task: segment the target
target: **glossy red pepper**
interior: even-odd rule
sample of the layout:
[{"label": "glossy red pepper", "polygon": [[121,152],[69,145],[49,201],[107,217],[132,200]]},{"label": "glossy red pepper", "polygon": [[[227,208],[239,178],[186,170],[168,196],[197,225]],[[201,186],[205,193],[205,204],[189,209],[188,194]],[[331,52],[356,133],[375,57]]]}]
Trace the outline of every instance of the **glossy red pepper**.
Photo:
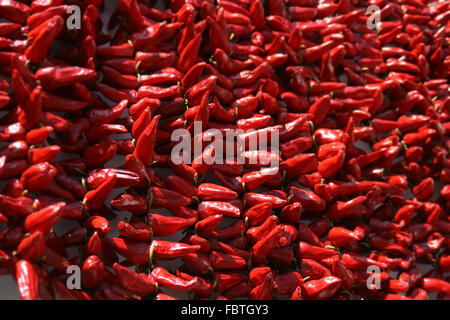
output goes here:
[{"label": "glossy red pepper", "polygon": [[176,290],[185,291],[193,289],[197,282],[197,278],[187,281],[181,278],[175,276],[171,274],[164,269],[159,267],[157,267],[152,271],[151,275],[158,284],[159,286]]},{"label": "glossy red pepper", "polygon": [[35,266],[30,262],[26,260],[18,260],[15,266],[15,276],[20,294],[23,300],[37,300],[39,295],[39,279],[38,272]]},{"label": "glossy red pepper", "polygon": [[62,217],[62,211],[66,204],[64,202],[60,202],[55,204],[34,212],[27,216],[24,223],[25,229],[29,232],[40,231],[45,235]]},{"label": "glossy red pepper", "polygon": [[168,217],[153,213],[147,214],[147,222],[153,235],[164,236],[170,235],[175,233],[193,224],[197,221],[196,217],[186,219],[177,217]]},{"label": "glossy red pepper", "polygon": [[114,266],[114,270],[119,282],[121,287],[126,290],[142,296],[146,296],[156,291],[156,285],[155,281],[153,277],[143,273],[138,273],[134,272],[123,266],[115,262]]},{"label": "glossy red pepper", "polygon": [[284,227],[279,225],[278,225],[263,238],[255,243],[255,244],[252,248],[252,261],[255,263],[259,263],[264,261],[266,257],[270,254],[270,252],[277,244],[283,235]]},{"label": "glossy red pepper", "polygon": [[61,31],[63,27],[64,23],[64,19],[60,16],[54,16],[46,21],[44,27],[40,28],[38,32],[33,36],[32,41],[32,45],[26,50],[25,55],[34,63],[38,63],[42,61],[46,56],[50,46],[52,42]]},{"label": "glossy red pepper", "polygon": [[96,189],[89,191],[85,194],[83,202],[87,210],[95,210],[101,208],[104,202],[113,189],[115,185],[117,178],[116,174],[112,174],[106,178],[105,181],[100,184]]}]

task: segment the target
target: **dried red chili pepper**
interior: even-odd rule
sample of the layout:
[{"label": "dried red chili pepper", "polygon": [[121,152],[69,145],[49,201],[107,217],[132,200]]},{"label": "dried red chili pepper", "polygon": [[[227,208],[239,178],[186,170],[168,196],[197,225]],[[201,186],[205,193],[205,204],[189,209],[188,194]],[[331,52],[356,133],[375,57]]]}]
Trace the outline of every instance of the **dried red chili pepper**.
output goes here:
[{"label": "dried red chili pepper", "polygon": [[147,215],[147,222],[153,234],[156,235],[164,236],[173,234],[193,224],[197,221],[196,217],[186,219],[177,217],[168,217],[161,215],[151,213]]},{"label": "dried red chili pepper", "polygon": [[23,259],[16,262],[15,269],[15,276],[20,294],[23,300],[37,300],[39,295],[39,277],[35,266],[30,262]]},{"label": "dried red chili pepper", "polygon": [[290,190],[290,191],[293,196],[293,200],[296,201],[300,202],[305,209],[310,211],[314,211],[315,212],[324,210],[326,206],[325,201],[313,192],[303,189],[298,188],[291,185]]},{"label": "dried red chili pepper", "polygon": [[321,300],[326,299],[330,297],[335,294],[335,293],[339,288],[341,286],[342,280],[336,277],[332,276],[328,276],[318,280],[313,280],[306,282],[303,286],[302,292],[310,299],[316,299]]},{"label": "dried red chili pepper", "polygon": [[62,211],[66,204],[64,202],[60,202],[55,204],[34,212],[29,215],[25,218],[24,225],[25,229],[29,232],[40,231],[44,234],[50,231],[50,230],[62,217]]},{"label": "dried red chili pepper", "polygon": [[150,187],[148,191],[150,196],[149,204],[152,208],[165,207],[181,207],[186,206],[190,204],[190,199],[183,196],[176,192],[172,191],[168,189],[156,187]]},{"label": "dried red chili pepper", "polygon": [[316,259],[320,260],[321,259],[325,259],[339,254],[338,252],[332,249],[325,248],[314,246],[302,241],[300,241],[298,245],[296,254],[298,258]]},{"label": "dried red chili pepper", "polygon": [[422,285],[423,289],[429,293],[434,292],[442,292],[448,295],[450,291],[450,288],[449,283],[443,280],[434,278],[423,278],[422,281]]},{"label": "dried red chili pepper", "polygon": [[203,201],[198,205],[198,209],[201,219],[209,216],[218,214],[222,214],[226,216],[233,217],[235,218],[240,216],[241,213],[239,208],[232,204],[231,203],[215,201]]},{"label": "dried red chili pepper", "polygon": [[102,261],[96,255],[92,255],[87,258],[83,264],[82,271],[82,282],[84,287],[91,288],[95,287],[102,281],[104,274],[104,265]]},{"label": "dried red chili pepper", "polygon": [[144,166],[148,166],[152,162],[153,158],[153,149],[156,138],[156,126],[160,117],[161,116],[155,116],[152,120],[147,126],[142,133],[137,143],[136,148],[134,152],[134,155],[141,160]]},{"label": "dried red chili pepper", "polygon": [[117,142],[114,140],[107,140],[101,143],[96,144],[85,149],[83,153],[83,160],[88,166],[92,167],[96,167],[103,164],[112,158],[116,154],[117,148]]},{"label": "dried red chili pepper", "polygon": [[97,188],[86,193],[84,197],[83,203],[87,210],[95,210],[101,208],[104,202],[113,189],[117,180],[117,176],[113,173],[105,179],[105,181],[100,184]]},{"label": "dried red chili pepper", "polygon": [[245,224],[242,220],[238,220],[229,225],[229,226],[214,230],[211,235],[212,237],[226,239],[234,238],[238,236],[242,235],[245,229]]},{"label": "dried red chili pepper", "polygon": [[64,23],[64,19],[60,16],[55,16],[49,19],[42,24],[45,24],[36,34],[32,36],[32,43],[30,47],[26,50],[25,55],[34,63],[38,63],[42,61],[46,56],[50,46],[52,42],[61,31],[63,27]]},{"label": "dried red chili pepper", "polygon": [[110,226],[108,220],[104,217],[100,216],[96,216],[94,215],[85,220],[83,224],[84,227],[89,230],[98,232],[99,234],[103,236],[107,235],[110,231]]},{"label": "dried red chili pepper", "polygon": [[41,231],[37,230],[38,231],[32,232],[30,236],[23,239],[20,243],[17,248],[20,255],[25,259],[30,260],[34,260],[39,258],[43,254],[45,246],[45,242],[44,235]]},{"label": "dried red chili pepper", "polygon": [[259,225],[262,223],[268,218],[272,211],[272,205],[269,201],[265,203],[261,203],[254,206],[245,212],[244,217],[246,220],[247,225],[251,227]]},{"label": "dried red chili pepper", "polygon": [[152,271],[151,275],[155,280],[159,286],[176,290],[183,291],[187,291],[193,289],[197,282],[197,278],[187,281],[181,278],[175,276],[171,274],[164,269],[159,267],[157,267]]},{"label": "dried red chili pepper", "polygon": [[256,242],[252,249],[252,261],[256,263],[263,262],[270,252],[277,244],[283,235],[284,230],[283,226],[278,225],[263,238]]},{"label": "dried red chili pepper", "polygon": [[146,274],[134,272],[127,268],[117,263],[115,263],[113,267],[116,275],[120,284],[123,289],[142,296],[146,296],[156,291],[156,285],[155,281],[153,277]]},{"label": "dried red chili pepper", "polygon": [[335,245],[339,247],[344,247],[349,243],[354,241],[358,242],[359,241],[364,237],[364,233],[359,230],[355,229],[354,231],[351,231],[342,227],[334,227],[329,231],[328,236],[330,241]]},{"label": "dried red chili pepper", "polygon": [[227,270],[234,270],[245,269],[247,266],[247,261],[242,257],[230,254],[223,253],[216,251],[211,251],[208,257],[209,260],[213,269],[218,271]]}]

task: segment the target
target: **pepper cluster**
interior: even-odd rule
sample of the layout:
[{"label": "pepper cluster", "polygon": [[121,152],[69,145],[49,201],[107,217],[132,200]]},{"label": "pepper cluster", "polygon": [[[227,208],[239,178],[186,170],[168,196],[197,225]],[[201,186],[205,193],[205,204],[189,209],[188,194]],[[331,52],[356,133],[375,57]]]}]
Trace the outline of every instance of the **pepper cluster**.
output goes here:
[{"label": "pepper cluster", "polygon": [[[0,197],[0,275],[13,274],[23,299],[173,299],[179,290],[196,299],[450,299],[450,151],[450,1],[421,0],[182,0],[160,1],[121,0],[105,20],[106,0],[0,0],[0,83],[0,178],[3,182]],[[280,142],[279,152],[240,150],[245,158],[277,158],[280,170],[265,169],[261,162],[209,164],[204,161],[176,165],[170,155],[176,143],[170,137],[177,128],[192,131],[194,121],[201,121],[203,130],[253,129],[253,138],[278,131]],[[81,271],[81,289],[68,289],[68,266],[78,266]],[[205,144],[199,159],[214,155],[215,150]],[[65,233],[55,231],[61,222],[73,228]],[[78,7],[80,28],[69,27],[77,12]],[[371,4],[380,7],[380,12],[366,12]],[[376,277],[380,285],[368,285]],[[166,261],[180,265],[173,269]]]}]

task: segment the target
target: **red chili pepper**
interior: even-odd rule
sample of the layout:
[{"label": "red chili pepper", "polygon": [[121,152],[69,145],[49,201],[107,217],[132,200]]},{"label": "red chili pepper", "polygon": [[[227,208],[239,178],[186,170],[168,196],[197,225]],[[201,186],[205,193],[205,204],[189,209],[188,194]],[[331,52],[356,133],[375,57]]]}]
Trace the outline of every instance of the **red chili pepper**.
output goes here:
[{"label": "red chili pepper", "polygon": [[96,255],[92,255],[86,259],[82,267],[82,282],[84,287],[91,288],[95,287],[103,280],[104,272],[104,265],[102,261]]},{"label": "red chili pepper", "polygon": [[80,82],[88,82],[94,80],[96,76],[96,72],[90,69],[77,67],[62,66],[60,67],[48,67],[39,69],[35,75],[36,79],[40,81],[43,88],[48,90],[52,90],[60,87],[74,84]]},{"label": "red chili pepper", "polygon": [[315,155],[311,153],[306,153],[304,154],[299,154],[281,162],[280,167],[281,170],[285,171],[288,177],[295,177],[301,174],[307,173],[317,170],[318,163]]},{"label": "red chili pepper", "polygon": [[305,258],[301,260],[300,265],[301,272],[304,277],[309,277],[314,280],[320,279],[324,277],[332,275],[330,270],[323,266],[321,264],[314,260]]},{"label": "red chili pepper", "polygon": [[263,262],[270,252],[277,244],[283,235],[284,231],[284,226],[278,225],[263,238],[257,241],[252,248],[252,262],[257,263]]},{"label": "red chili pepper", "polygon": [[[108,244],[126,258],[134,262],[143,264],[148,262],[151,249],[149,245],[141,242],[135,242],[130,240],[117,238],[112,238],[107,240]],[[186,254],[195,252],[201,247],[197,245],[188,245],[181,243],[171,242],[159,240],[153,240],[151,247],[153,247],[153,257],[157,259],[161,258],[165,259],[170,258],[174,258],[182,256]]]},{"label": "red chili pepper", "polygon": [[51,162],[59,155],[61,148],[58,146],[46,146],[48,147],[39,148],[35,148],[29,151],[28,156],[28,160],[30,164],[36,164],[46,162]]},{"label": "red chili pepper", "polygon": [[177,67],[181,70],[184,71],[190,70],[188,69],[194,64],[200,48],[202,34],[198,33],[189,41],[180,53],[180,58],[177,63]]},{"label": "red chili pepper", "polygon": [[243,281],[238,284],[228,289],[224,292],[224,296],[229,299],[232,299],[240,297],[247,297],[251,290],[252,289],[247,281]]},{"label": "red chili pepper", "polygon": [[268,274],[272,272],[270,267],[265,266],[263,267],[256,267],[252,269],[249,273],[249,281],[251,282],[252,286],[256,286],[262,283]]},{"label": "red chili pepper", "polygon": [[150,240],[152,235],[151,231],[145,223],[133,223],[131,224],[124,221],[120,221],[117,225],[120,234],[124,237],[134,240],[139,241],[143,241],[145,242]]},{"label": "red chili pepper", "polygon": [[[207,257],[201,253],[197,252],[195,253],[187,254],[182,257],[184,264],[188,269],[197,274],[204,275],[205,275],[213,271],[211,264]],[[203,283],[204,285],[207,283]]]},{"label": "red chili pepper", "polygon": [[38,211],[34,212],[26,217],[24,224],[26,230],[30,232],[39,231],[45,234],[62,218],[62,210],[66,204],[62,202],[60,202],[53,205],[47,207]]},{"label": "red chili pepper", "polygon": [[229,201],[237,199],[238,196],[236,192],[225,187],[211,183],[203,183],[198,186],[198,195],[202,201],[214,200],[221,201]]},{"label": "red chili pepper", "polygon": [[449,283],[443,280],[434,278],[423,278],[422,281],[422,285],[423,289],[429,293],[434,292],[442,292],[448,295],[450,292],[450,288]]},{"label": "red chili pepper", "polygon": [[245,229],[245,223],[241,220],[237,220],[230,225],[226,227],[218,229],[216,229],[212,232],[211,236],[216,238],[227,239],[234,238],[238,236],[242,235]]},{"label": "red chili pepper", "polygon": [[323,245],[319,239],[317,235],[315,235],[311,229],[303,223],[299,223],[298,226],[298,239],[319,247],[322,247]]},{"label": "red chili pepper", "polygon": [[127,268],[117,263],[116,262],[113,266],[116,275],[120,284],[123,289],[141,296],[146,296],[156,291],[156,285],[155,281],[153,277],[143,273],[138,273],[134,272]]},{"label": "red chili pepper", "polygon": [[19,116],[19,121],[23,127],[29,129],[34,127],[39,121],[41,117],[43,100],[42,102],[42,87],[38,86],[32,90],[25,102],[23,106],[23,111]]},{"label": "red chili pepper", "polygon": [[101,70],[103,76],[103,80],[114,86],[122,88],[135,89],[140,85],[138,77],[134,75],[124,74],[121,73],[112,68],[105,66],[103,66]]},{"label": "red chili pepper", "polygon": [[176,290],[183,291],[187,291],[193,289],[196,285],[198,280],[195,278],[189,281],[183,279],[175,276],[171,274],[164,269],[159,267],[157,267],[152,271],[151,275],[155,280],[159,286]]},{"label": "red chili pepper", "polygon": [[84,221],[83,226],[87,229],[89,230],[98,232],[99,234],[103,236],[107,235],[110,231],[110,227],[109,223],[107,219],[101,216],[92,216],[90,217]]},{"label": "red chili pepper", "polygon": [[117,148],[117,142],[114,140],[107,140],[101,143],[96,144],[85,149],[83,153],[83,160],[88,166],[92,167],[96,167],[103,164],[112,158],[116,154]]},{"label": "red chili pepper", "polygon": [[54,132],[54,131],[53,127],[49,126],[43,126],[43,127],[31,130],[26,134],[25,139],[28,143],[32,145],[35,144],[40,144],[45,141],[50,134]]},{"label": "red chili pepper", "polygon": [[186,206],[190,204],[190,199],[180,195],[176,192],[164,188],[154,187],[150,187],[149,191],[150,198],[149,202],[152,208],[167,207],[181,207]]},{"label": "red chili pepper", "polygon": [[115,209],[123,211],[128,211],[133,213],[137,215],[142,215],[147,213],[149,207],[148,198],[141,195],[137,195],[123,194],[118,198],[111,201],[111,204]]},{"label": "red chili pepper", "polygon": [[198,277],[194,277],[185,273],[181,272],[178,269],[176,273],[178,275],[177,276],[183,279],[188,281],[197,280],[197,281],[196,285],[192,288],[192,291],[197,294],[197,295],[206,297],[210,295],[212,291],[212,284],[208,281],[202,278]]},{"label": "red chili pepper", "polygon": [[17,248],[20,255],[25,259],[30,260],[34,260],[39,258],[43,254],[45,246],[45,242],[44,235],[40,230],[34,232],[28,237],[24,238],[20,243]]},{"label": "red chili pepper", "polygon": [[329,95],[325,95],[325,96],[318,99],[316,101],[310,108],[308,112],[309,114],[313,115],[315,120],[313,121],[316,126],[320,125],[323,121],[327,115],[328,111],[330,107],[330,97]]},{"label": "red chili pepper", "polygon": [[315,212],[324,210],[326,205],[324,200],[314,193],[310,191],[292,186],[290,188],[290,192],[293,196],[293,200],[301,203],[303,207],[304,208],[309,211],[313,211]]},{"label": "red chili pepper", "polygon": [[45,248],[43,258],[44,256],[44,261],[50,266],[51,266],[60,271],[66,272],[66,271],[70,264],[65,258],[61,256],[56,252],[47,246]]},{"label": "red chili pepper", "polygon": [[87,244],[86,245],[87,252],[90,254],[94,254],[95,255],[103,253],[103,247],[102,240],[100,237],[98,232],[96,231],[95,231],[90,238]]},{"label": "red chili pepper", "polygon": [[241,257],[246,259],[250,258],[250,254],[248,251],[236,248],[229,244],[215,240],[214,239],[210,241],[210,245],[211,249],[222,252]]},{"label": "red chili pepper", "polygon": [[239,256],[215,251],[211,251],[208,257],[212,268],[219,271],[226,270],[234,270],[245,269],[247,266],[247,261],[243,258]]},{"label": "red chili pepper", "polygon": [[361,215],[361,208],[366,199],[368,198],[364,196],[360,196],[346,202],[339,201],[334,205],[330,206],[327,210],[327,215],[329,219],[333,221],[337,221],[343,218],[356,214]]},{"label": "red chili pepper", "polygon": [[303,287],[302,291],[307,298],[317,300],[323,300],[333,296],[340,287],[342,282],[342,280],[336,277],[332,276],[328,276],[317,280],[312,280],[305,283]]},{"label": "red chili pepper", "polygon": [[147,166],[152,162],[153,158],[153,149],[156,138],[156,126],[160,117],[161,116],[155,116],[152,120],[147,126],[142,133],[137,143],[136,148],[133,155],[140,159],[145,166]]},{"label": "red chili pepper", "polygon": [[246,220],[247,225],[251,227],[259,225],[265,221],[268,218],[272,211],[272,204],[269,202],[264,202],[266,203],[261,203],[254,206],[245,212],[244,217]]},{"label": "red chili pepper", "polygon": [[271,202],[273,208],[277,208],[282,206],[287,203],[287,195],[283,191],[277,190],[269,191],[259,193],[245,193],[243,199],[245,202],[247,207],[251,207],[259,203],[264,202]]},{"label": "red chili pepper", "polygon": [[62,299],[69,300],[87,300],[80,291],[68,288],[67,285],[60,281],[56,281],[52,284],[56,292]]},{"label": "red chili pepper", "polygon": [[97,125],[106,124],[111,122],[118,118],[125,110],[129,101],[125,100],[123,101],[122,101],[111,109],[97,109],[93,108],[88,111],[88,118],[92,126],[93,125]]},{"label": "red chili pepper", "polygon": [[176,217],[168,217],[157,214],[151,213],[147,215],[147,223],[150,228],[153,235],[157,235],[164,236],[173,234],[193,224],[198,220],[194,217],[187,219]]},{"label": "red chili pepper", "polygon": [[34,63],[38,63],[42,61],[46,56],[50,46],[52,42],[60,32],[64,24],[64,19],[60,16],[54,16],[45,22],[45,26],[44,26],[34,35],[28,35],[34,37],[32,40],[32,45],[26,50],[25,55]]},{"label": "red chili pepper", "polygon": [[232,204],[226,202],[212,201],[203,201],[198,205],[198,209],[201,219],[206,218],[206,217],[218,214],[222,214],[226,216],[233,217],[235,218],[240,216],[241,213],[239,208]]},{"label": "red chili pepper", "polygon": [[253,300],[271,300],[272,298],[273,283],[274,283],[272,274],[270,272],[265,278],[262,284],[259,285],[252,289],[252,290],[249,294],[249,298]]},{"label": "red chili pepper", "polygon": [[423,243],[418,243],[413,245],[413,251],[414,249],[416,257],[421,257],[433,251],[437,250],[441,247],[444,242],[444,239],[442,235],[438,233],[434,233],[428,237],[427,242]]},{"label": "red chili pepper", "polygon": [[60,238],[65,247],[73,246],[75,245],[84,244],[86,240],[86,229],[83,227],[77,227],[71,230],[70,230],[61,236]]},{"label": "red chili pepper", "polygon": [[418,199],[423,201],[424,200],[428,199],[432,194],[434,187],[434,180],[431,178],[426,178],[418,185],[412,189],[412,190],[414,194]]},{"label": "red chili pepper", "polygon": [[293,204],[289,205],[287,205],[282,209],[280,217],[281,221],[288,223],[295,224],[300,220],[302,212],[302,208],[303,208],[300,202],[294,202]]},{"label": "red chili pepper", "polygon": [[370,236],[370,242],[373,247],[378,249],[379,250],[393,251],[403,255],[403,256],[407,257],[412,255],[412,252],[405,248],[399,245],[384,239],[379,236],[375,235],[374,234],[371,238]]},{"label": "red chili pepper", "polygon": [[102,57],[114,58],[115,57],[132,57],[134,51],[132,45],[129,43],[124,43],[119,45],[113,46],[107,46],[97,47],[96,54]]},{"label": "red chili pepper", "polygon": [[105,182],[106,179],[112,175],[116,175],[117,180],[116,181],[115,187],[126,187],[140,184],[140,178],[138,174],[130,170],[122,169],[116,169],[110,168],[112,169],[104,169],[98,170],[91,172],[86,180],[89,188],[95,189]]},{"label": "red chili pepper", "polygon": [[39,277],[35,266],[30,262],[26,260],[20,260],[16,262],[15,269],[15,276],[20,294],[23,300],[37,300],[39,295]]},{"label": "red chili pepper", "polygon": [[221,223],[223,216],[224,215],[218,214],[216,215],[209,216],[201,220],[196,223],[195,228],[196,232],[201,236],[207,236]]},{"label": "red chili pepper", "polygon": [[83,202],[87,210],[96,210],[102,207],[104,202],[113,189],[116,183],[117,179],[116,174],[112,174],[106,178],[104,182],[103,182],[95,189],[90,191],[85,194]]},{"label": "red chili pepper", "polygon": [[356,242],[360,241],[364,237],[364,233],[359,232],[356,228],[355,231],[351,231],[342,227],[334,227],[329,231],[328,236],[330,241],[335,245],[339,247],[344,247],[351,242],[356,241]]},{"label": "red chili pepper", "polygon": [[0,24],[0,36],[7,36],[13,34],[17,31],[20,30],[21,26],[20,24],[11,22],[4,22]]},{"label": "red chili pepper", "polygon": [[243,276],[239,273],[233,272],[226,273],[218,272],[214,272],[213,274],[214,286],[214,290],[218,292],[222,292],[230,288],[239,283],[243,280]]},{"label": "red chili pepper", "polygon": [[314,246],[302,241],[300,241],[298,245],[296,254],[298,258],[317,259],[323,259],[331,257],[339,254],[338,252],[332,249],[318,247]]}]

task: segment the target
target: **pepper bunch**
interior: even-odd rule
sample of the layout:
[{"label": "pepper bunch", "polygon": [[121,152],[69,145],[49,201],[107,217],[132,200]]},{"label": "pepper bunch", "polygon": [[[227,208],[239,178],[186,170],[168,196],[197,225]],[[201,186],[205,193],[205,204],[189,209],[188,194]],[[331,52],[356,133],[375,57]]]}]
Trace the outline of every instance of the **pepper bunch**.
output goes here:
[{"label": "pepper bunch", "polygon": [[[117,8],[103,0],[0,0],[0,163],[0,275],[14,275],[22,299],[150,299],[163,300],[187,297],[197,299],[446,299],[450,298],[450,84],[450,1],[415,0],[179,0],[163,1],[119,0]],[[208,144],[208,129],[217,129],[225,136],[228,130],[243,130],[244,149],[235,141],[223,143],[241,155],[224,163],[209,163],[203,160],[220,152]],[[187,129],[193,141],[203,141],[203,148],[187,163],[176,164],[171,156],[177,142],[171,139],[176,129]],[[248,150],[249,141],[277,132],[280,144],[278,149]],[[69,266],[81,269],[81,288],[68,288]],[[264,166],[268,158],[280,162],[276,169]],[[194,122],[201,122],[202,133],[195,135]],[[380,7],[379,12],[366,11],[371,4]],[[60,232],[62,225],[71,227]]]}]

